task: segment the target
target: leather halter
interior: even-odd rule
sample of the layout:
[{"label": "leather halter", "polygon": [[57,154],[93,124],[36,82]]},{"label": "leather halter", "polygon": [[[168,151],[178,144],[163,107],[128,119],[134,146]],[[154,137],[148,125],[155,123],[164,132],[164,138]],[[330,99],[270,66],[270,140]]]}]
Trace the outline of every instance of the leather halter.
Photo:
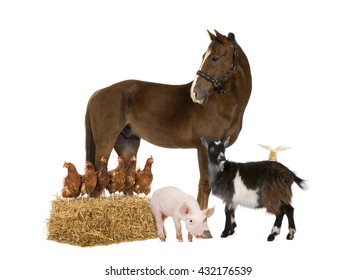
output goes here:
[{"label": "leather halter", "polygon": [[220,79],[215,79],[211,76],[210,75],[199,70],[197,71],[197,75],[212,83],[217,92],[221,94],[225,93],[227,91],[223,88],[222,84],[227,77],[236,70],[237,66],[238,51],[237,47],[238,47],[237,43],[233,40],[230,41],[234,44],[233,63],[228,70],[224,73]]}]

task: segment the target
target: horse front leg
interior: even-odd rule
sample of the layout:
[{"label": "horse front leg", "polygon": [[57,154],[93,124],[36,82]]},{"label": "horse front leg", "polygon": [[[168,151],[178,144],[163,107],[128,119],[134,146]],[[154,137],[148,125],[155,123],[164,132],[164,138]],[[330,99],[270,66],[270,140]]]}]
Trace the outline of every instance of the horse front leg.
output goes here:
[{"label": "horse front leg", "polygon": [[[198,151],[198,159],[199,163],[200,177],[198,189],[198,193],[197,200],[200,206],[201,210],[203,210],[208,208],[208,204],[209,196],[211,192],[211,190],[208,179],[208,154],[206,148],[204,147],[200,144],[197,149]],[[205,219],[204,223],[203,238],[212,238],[207,222]]]}]

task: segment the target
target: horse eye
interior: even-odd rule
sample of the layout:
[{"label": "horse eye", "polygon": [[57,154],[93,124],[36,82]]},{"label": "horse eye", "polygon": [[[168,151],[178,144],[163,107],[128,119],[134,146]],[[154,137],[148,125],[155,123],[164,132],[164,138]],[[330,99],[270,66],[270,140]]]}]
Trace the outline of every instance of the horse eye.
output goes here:
[{"label": "horse eye", "polygon": [[216,62],[217,61],[219,60],[219,57],[212,57],[212,61]]}]

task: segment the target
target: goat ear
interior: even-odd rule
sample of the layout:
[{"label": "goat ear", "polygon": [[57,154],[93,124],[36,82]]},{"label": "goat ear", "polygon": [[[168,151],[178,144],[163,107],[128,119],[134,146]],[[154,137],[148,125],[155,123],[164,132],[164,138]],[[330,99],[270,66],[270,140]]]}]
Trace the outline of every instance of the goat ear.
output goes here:
[{"label": "goat ear", "polygon": [[205,148],[208,148],[208,144],[204,137],[201,137],[200,140],[202,144]]},{"label": "goat ear", "polygon": [[224,142],[224,147],[226,148],[228,145],[230,141],[230,136],[228,136]]},{"label": "goat ear", "polygon": [[270,146],[261,144],[258,144],[259,146],[263,148],[269,150],[267,151],[272,151],[273,150]]},{"label": "goat ear", "polygon": [[290,149],[291,149],[291,147],[285,146],[279,146],[274,150],[278,152],[279,151],[284,151]]},{"label": "goat ear", "polygon": [[181,207],[180,208],[180,214],[183,216],[187,215],[190,211],[190,208],[185,201],[184,201]]}]

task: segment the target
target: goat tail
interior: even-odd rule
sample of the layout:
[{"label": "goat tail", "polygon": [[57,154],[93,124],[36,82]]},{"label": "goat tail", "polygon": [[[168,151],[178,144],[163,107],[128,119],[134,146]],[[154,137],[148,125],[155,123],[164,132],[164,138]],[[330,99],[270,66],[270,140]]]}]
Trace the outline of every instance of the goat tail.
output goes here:
[{"label": "goat tail", "polygon": [[298,185],[301,189],[306,190],[309,188],[308,185],[305,180],[302,179],[295,175],[294,178],[294,182],[298,184]]}]

